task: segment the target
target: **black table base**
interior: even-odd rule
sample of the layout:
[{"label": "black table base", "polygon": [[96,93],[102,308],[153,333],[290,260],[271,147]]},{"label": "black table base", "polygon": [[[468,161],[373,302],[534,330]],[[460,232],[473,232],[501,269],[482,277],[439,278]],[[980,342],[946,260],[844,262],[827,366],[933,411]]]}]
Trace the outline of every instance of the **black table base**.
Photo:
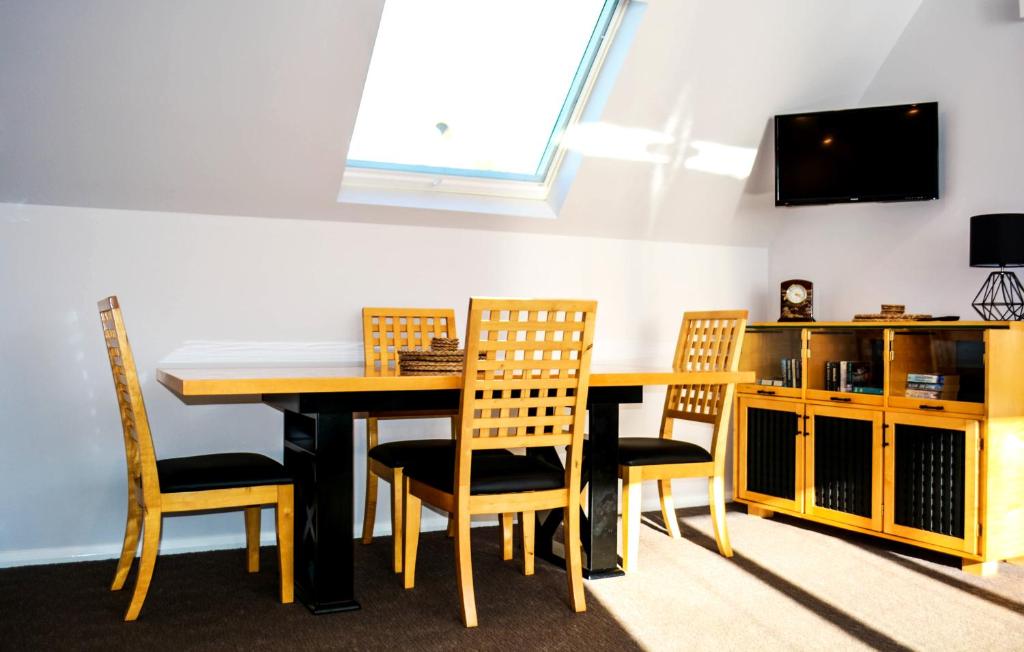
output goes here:
[{"label": "black table base", "polygon": [[[361,412],[452,409],[458,407],[459,390],[322,393],[262,396],[266,403],[284,412],[284,463],[295,478],[295,578],[297,598],[315,614],[355,610],[361,608],[354,596],[354,415]],[[589,516],[583,515],[581,536],[585,552],[583,570],[584,578],[595,579],[620,575],[616,550],[618,489],[617,472],[618,406],[623,403],[642,403],[642,386],[592,387],[589,391],[589,449],[585,460],[584,477],[589,478]],[[552,510],[540,523],[536,538],[536,556],[564,567],[564,561],[552,551],[552,539],[563,516],[562,510]]]}]

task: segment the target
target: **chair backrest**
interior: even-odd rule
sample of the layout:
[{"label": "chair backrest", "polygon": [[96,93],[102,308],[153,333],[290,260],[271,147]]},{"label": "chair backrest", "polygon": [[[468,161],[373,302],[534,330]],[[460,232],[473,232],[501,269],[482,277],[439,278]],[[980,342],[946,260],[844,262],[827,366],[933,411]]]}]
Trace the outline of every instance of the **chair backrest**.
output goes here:
[{"label": "chair backrest", "polygon": [[399,350],[425,350],[430,348],[430,342],[434,337],[457,338],[455,317],[453,309],[431,308],[381,308],[365,307],[363,311],[363,335],[365,367],[367,371],[397,369]]},{"label": "chair backrest", "polygon": [[[749,312],[742,311],[716,311],[688,312],[684,314],[673,362],[673,371],[738,371],[741,349]],[[710,385],[671,385],[667,391],[662,421],[661,437],[671,438],[674,419],[682,419],[714,424],[711,452],[715,460],[724,459],[726,437],[722,430],[727,426],[735,387],[735,383]]]},{"label": "chair backrest", "polygon": [[457,441],[456,495],[468,488],[472,450],[567,445],[566,487],[579,490],[582,449],[596,308],[596,302],[579,300],[525,300],[472,298],[470,302],[466,341],[466,357],[460,411],[461,422]]},{"label": "chair backrest", "polygon": [[159,494],[159,481],[156,468],[156,459],[146,410],[135,364],[118,301],[114,295],[98,302],[99,312],[121,418],[127,466],[130,499],[141,499],[143,504],[154,504]]}]

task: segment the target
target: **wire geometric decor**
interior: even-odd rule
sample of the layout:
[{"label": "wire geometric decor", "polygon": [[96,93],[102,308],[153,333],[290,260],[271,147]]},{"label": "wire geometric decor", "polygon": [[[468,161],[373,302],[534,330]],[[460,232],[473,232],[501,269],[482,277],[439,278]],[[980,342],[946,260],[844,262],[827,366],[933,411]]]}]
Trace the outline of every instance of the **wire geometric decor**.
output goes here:
[{"label": "wire geometric decor", "polygon": [[1001,269],[990,274],[971,304],[982,318],[988,321],[1013,321],[1024,320],[1024,287],[1014,273]]}]

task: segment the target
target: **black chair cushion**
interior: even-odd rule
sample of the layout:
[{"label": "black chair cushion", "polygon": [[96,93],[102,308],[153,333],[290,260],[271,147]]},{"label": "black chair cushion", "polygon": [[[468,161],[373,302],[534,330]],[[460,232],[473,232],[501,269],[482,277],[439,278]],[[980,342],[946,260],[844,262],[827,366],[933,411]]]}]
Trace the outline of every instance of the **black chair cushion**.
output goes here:
[{"label": "black chair cushion", "polygon": [[454,441],[450,439],[432,439],[428,440],[408,440],[396,441],[378,445],[368,450],[368,457],[390,468],[402,468],[421,459],[428,459],[433,460],[439,457],[450,457],[454,455]]},{"label": "black chair cushion", "polygon": [[[433,439],[429,440],[410,440],[396,441],[378,445],[370,449],[368,456],[372,459],[390,468],[403,468],[418,461],[436,461],[440,457],[453,458],[455,454],[454,440],[448,439]],[[502,449],[480,451],[481,455],[513,455],[510,451]]]},{"label": "black chair cushion", "polygon": [[[474,455],[471,467],[471,482],[470,491],[471,495],[508,493],[564,488],[564,469],[531,456],[515,455],[495,455],[488,451],[477,451]],[[424,460],[405,467],[405,474],[436,489],[453,494],[455,454],[435,460]]]},{"label": "black chair cushion", "polygon": [[692,443],[661,438],[626,437],[618,439],[618,450],[619,464],[627,466],[639,466],[671,464],[699,463],[713,461],[710,453],[698,445]]},{"label": "black chair cushion", "polygon": [[281,484],[290,484],[294,481],[283,465],[263,455],[251,453],[224,453],[157,460],[157,468],[161,492],[171,493]]}]

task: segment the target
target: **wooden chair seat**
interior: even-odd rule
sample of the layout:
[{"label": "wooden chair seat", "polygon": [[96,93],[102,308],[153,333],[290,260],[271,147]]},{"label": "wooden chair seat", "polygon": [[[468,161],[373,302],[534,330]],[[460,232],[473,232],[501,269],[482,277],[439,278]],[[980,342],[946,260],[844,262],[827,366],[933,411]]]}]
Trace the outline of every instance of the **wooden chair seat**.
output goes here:
[{"label": "wooden chair seat", "polygon": [[240,487],[291,484],[293,479],[281,463],[259,454],[249,453],[222,453],[157,460],[156,464],[161,493],[172,493],[236,488]]},{"label": "wooden chair seat", "polygon": [[[474,455],[471,471],[469,491],[471,495],[513,493],[565,488],[565,470],[536,457],[521,455],[494,455],[487,451],[478,451]],[[443,492],[453,493],[456,461],[454,447],[450,456],[437,462],[418,462],[405,468],[406,477]]]},{"label": "wooden chair seat", "polygon": [[696,444],[689,442],[659,438],[643,437],[628,437],[619,439],[618,454],[618,464],[626,466],[636,466],[695,463],[712,461],[712,456],[708,451]]}]

